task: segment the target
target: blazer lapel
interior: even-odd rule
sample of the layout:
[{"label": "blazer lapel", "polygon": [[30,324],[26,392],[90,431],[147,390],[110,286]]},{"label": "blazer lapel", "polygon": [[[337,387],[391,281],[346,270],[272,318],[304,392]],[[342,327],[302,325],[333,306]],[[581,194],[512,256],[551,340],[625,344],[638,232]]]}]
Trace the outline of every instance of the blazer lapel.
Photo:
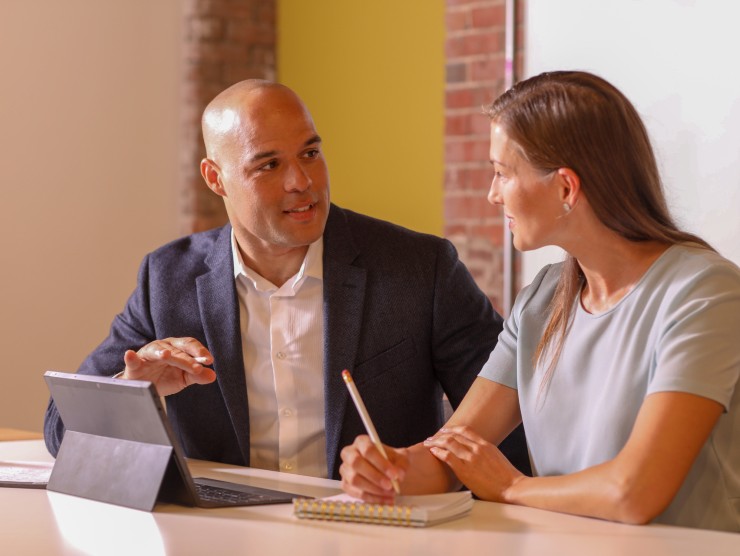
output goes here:
[{"label": "blazer lapel", "polygon": [[342,426],[347,408],[348,393],[341,377],[341,371],[347,368],[351,371],[356,358],[363,315],[366,279],[366,269],[351,265],[359,253],[353,240],[343,210],[332,204],[324,235],[324,301],[324,377],[326,444],[328,470],[329,478],[333,476],[338,457]]},{"label": "blazer lapel", "polygon": [[231,226],[227,225],[222,230],[211,252],[204,260],[211,270],[195,279],[199,308],[207,344],[212,353],[217,354],[213,366],[217,376],[217,384],[221,390],[245,463],[249,465],[249,416],[246,384],[240,334],[239,309],[234,278],[233,262],[231,248]]}]

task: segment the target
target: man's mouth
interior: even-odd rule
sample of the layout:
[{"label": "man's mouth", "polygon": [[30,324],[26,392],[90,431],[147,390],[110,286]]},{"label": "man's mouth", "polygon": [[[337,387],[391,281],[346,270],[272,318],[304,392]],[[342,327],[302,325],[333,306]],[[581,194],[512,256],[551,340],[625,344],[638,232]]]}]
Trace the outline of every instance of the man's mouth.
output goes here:
[{"label": "man's mouth", "polygon": [[316,212],[317,203],[314,202],[309,204],[296,207],[285,210],[283,213],[298,221],[308,221],[312,219]]},{"label": "man's mouth", "polygon": [[299,213],[306,212],[310,210],[314,207],[314,204],[310,204],[299,208],[291,209],[290,209],[284,212],[293,213]]}]

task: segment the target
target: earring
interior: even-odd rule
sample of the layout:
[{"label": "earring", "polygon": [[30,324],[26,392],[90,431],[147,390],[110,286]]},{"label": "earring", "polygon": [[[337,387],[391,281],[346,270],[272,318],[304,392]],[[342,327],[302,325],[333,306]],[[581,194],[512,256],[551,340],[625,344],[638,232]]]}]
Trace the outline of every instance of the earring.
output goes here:
[{"label": "earring", "polygon": [[566,202],[567,203],[563,203],[563,208],[566,213],[570,212],[571,208],[571,205]]}]

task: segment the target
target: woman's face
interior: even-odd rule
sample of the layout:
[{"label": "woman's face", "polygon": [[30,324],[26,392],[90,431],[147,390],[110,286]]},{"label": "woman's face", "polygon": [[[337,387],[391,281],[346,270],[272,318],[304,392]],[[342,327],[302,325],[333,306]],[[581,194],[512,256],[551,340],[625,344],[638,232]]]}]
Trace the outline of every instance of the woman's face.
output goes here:
[{"label": "woman's face", "polygon": [[532,250],[543,246],[556,244],[556,233],[561,227],[560,219],[565,213],[562,200],[560,200],[555,173],[544,175],[525,160],[516,145],[499,125],[492,121],[491,126],[490,161],[494,168],[494,176],[488,196],[488,201],[495,205],[501,205],[513,236],[514,247],[522,251]]}]

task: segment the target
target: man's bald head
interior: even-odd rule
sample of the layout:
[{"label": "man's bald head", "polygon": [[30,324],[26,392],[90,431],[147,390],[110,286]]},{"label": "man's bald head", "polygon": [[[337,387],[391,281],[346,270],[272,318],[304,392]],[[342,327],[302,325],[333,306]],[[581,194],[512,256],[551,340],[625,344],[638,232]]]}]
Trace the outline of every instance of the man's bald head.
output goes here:
[{"label": "man's bald head", "polygon": [[301,109],[310,121],[311,117],[302,101],[290,88],[278,83],[257,79],[249,79],[234,84],[219,94],[207,105],[202,117],[202,129],[207,158],[216,159],[222,149],[231,147],[241,137],[251,134],[254,117],[271,110],[277,110],[288,104]]},{"label": "man's bald head", "polygon": [[321,148],[321,141],[309,112],[298,96],[290,89],[280,84],[258,80],[246,80],[233,85],[213,99],[204,112],[202,122],[207,156],[200,163],[201,173],[208,187],[223,199],[242,256],[246,264],[276,285],[280,285],[298,271],[309,246],[322,236],[330,208],[328,169]]}]

